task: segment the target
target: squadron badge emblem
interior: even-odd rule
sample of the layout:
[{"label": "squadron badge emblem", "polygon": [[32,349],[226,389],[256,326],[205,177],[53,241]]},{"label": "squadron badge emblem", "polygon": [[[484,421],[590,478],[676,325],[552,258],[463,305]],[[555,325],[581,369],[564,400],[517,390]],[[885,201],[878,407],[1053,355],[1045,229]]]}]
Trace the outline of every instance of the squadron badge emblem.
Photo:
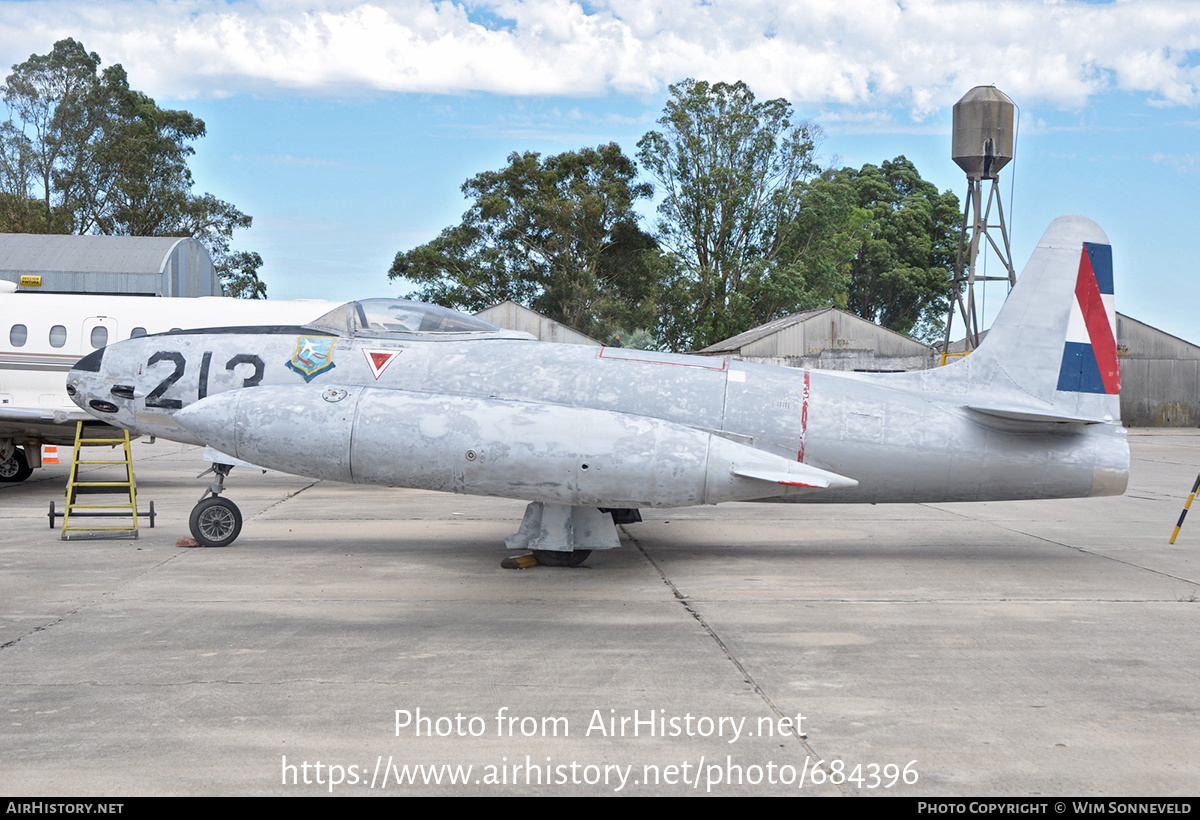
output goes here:
[{"label": "squadron badge emblem", "polygon": [[332,355],[332,350],[337,338],[318,336],[302,336],[297,338],[296,349],[291,359],[287,363],[287,367],[298,373],[308,382],[321,373],[331,369],[335,367]]}]

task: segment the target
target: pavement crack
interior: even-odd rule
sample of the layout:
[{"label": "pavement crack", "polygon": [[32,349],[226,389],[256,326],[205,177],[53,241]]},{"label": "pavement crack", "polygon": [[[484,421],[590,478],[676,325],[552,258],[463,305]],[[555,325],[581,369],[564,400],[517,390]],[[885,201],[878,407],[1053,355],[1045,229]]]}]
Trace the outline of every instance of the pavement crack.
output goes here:
[{"label": "pavement crack", "polygon": [[251,520],[258,518],[277,507],[283,504],[309,489],[321,483],[321,480],[317,480],[293,492],[289,493],[283,498],[273,503],[251,516]]},{"label": "pavement crack", "polygon": [[949,513],[970,521],[985,523],[1010,532],[1022,535],[1047,543],[1113,562],[1194,586],[1200,585],[1200,581],[1182,577],[1168,572],[1151,568],[1126,560],[1094,551],[1045,536],[1023,530],[998,521],[989,521],[983,522],[979,519],[951,510],[944,510],[940,507],[928,505],[921,505]]},{"label": "pavement crack", "polygon": [[147,567],[90,600],[82,603],[60,616],[47,623],[34,627],[24,634],[0,645],[0,651],[14,646],[26,638],[38,633],[49,629],[63,622],[88,608],[111,600],[117,592],[152,572],[179,558],[183,553],[177,552],[159,562]]},{"label": "pavement crack", "polygon": [[[660,576],[664,584],[704,631],[717,645],[724,656],[742,676],[769,709],[780,719],[789,718],[757,681],[753,675],[704,617],[700,611],[692,604],[637,538],[630,534],[626,526],[621,526],[621,531],[634,545],[638,551],[651,565]],[[824,760],[809,743],[806,735],[800,734],[798,728],[793,726],[791,734],[811,758],[818,761],[817,766],[822,766]],[[837,787],[842,796],[854,796],[846,782],[833,783],[831,775],[828,781]]]}]

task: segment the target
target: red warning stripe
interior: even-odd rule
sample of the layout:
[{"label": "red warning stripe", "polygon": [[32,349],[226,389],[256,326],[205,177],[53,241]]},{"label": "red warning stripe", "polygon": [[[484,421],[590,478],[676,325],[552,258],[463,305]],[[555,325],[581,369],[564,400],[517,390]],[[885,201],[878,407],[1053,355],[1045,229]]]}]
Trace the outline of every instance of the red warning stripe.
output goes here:
[{"label": "red warning stripe", "polygon": [[1120,369],[1117,353],[1115,334],[1110,324],[1086,247],[1082,252],[1075,292],[1084,319],[1105,390],[1109,394],[1118,394],[1120,389]]}]

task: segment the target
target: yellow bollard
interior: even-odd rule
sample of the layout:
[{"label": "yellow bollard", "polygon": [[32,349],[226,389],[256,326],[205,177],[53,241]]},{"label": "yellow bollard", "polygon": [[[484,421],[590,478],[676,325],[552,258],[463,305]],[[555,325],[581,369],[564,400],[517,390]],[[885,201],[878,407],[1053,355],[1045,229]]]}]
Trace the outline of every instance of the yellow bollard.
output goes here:
[{"label": "yellow bollard", "polygon": [[1198,475],[1196,481],[1193,486],[1190,494],[1185,504],[1173,533],[1168,543],[1174,545],[1177,536],[1191,504],[1197,493],[1200,488],[1200,475]]}]

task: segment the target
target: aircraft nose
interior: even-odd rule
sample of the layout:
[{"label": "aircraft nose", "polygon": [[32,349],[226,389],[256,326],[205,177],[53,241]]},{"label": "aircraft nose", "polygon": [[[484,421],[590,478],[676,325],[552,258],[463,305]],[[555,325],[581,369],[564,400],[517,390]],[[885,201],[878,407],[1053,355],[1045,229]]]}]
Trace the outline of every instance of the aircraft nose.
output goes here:
[{"label": "aircraft nose", "polygon": [[101,371],[105,348],[99,348],[81,359],[72,367],[67,380],[67,392],[72,401],[82,409],[88,409],[87,404],[92,392],[92,383],[96,377],[90,374],[99,374]]},{"label": "aircraft nose", "polygon": [[101,347],[79,360],[72,369],[80,371],[98,373],[101,369],[102,361],[106,348]]}]

